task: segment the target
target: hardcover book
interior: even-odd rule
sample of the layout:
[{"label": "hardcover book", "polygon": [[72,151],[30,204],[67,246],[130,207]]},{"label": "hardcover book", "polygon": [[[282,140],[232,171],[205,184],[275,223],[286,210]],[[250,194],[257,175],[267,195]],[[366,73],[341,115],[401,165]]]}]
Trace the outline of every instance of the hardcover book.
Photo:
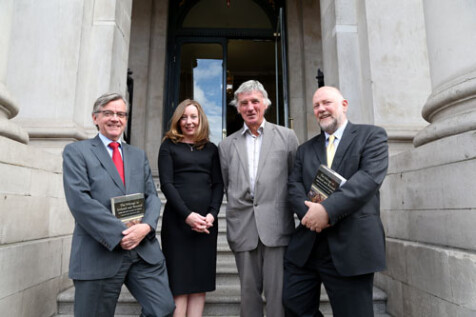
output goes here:
[{"label": "hardcover book", "polygon": [[336,172],[325,165],[321,164],[317,172],[308,194],[309,200],[315,203],[319,203],[326,199],[330,195],[346,182],[346,179]]},{"label": "hardcover book", "polygon": [[145,202],[143,193],[136,193],[122,196],[112,197],[111,200],[111,205],[112,213],[119,219],[129,227],[141,221],[145,213]]}]

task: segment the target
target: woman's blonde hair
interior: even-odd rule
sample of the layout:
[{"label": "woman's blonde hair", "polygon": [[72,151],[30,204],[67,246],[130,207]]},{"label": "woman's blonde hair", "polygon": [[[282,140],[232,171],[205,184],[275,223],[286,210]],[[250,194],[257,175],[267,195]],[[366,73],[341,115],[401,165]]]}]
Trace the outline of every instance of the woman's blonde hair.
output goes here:
[{"label": "woman's blonde hair", "polygon": [[209,135],[210,133],[208,120],[202,107],[196,100],[186,99],[179,104],[175,110],[170,121],[170,129],[165,133],[164,140],[168,138],[175,143],[180,142],[184,137],[183,133],[180,127],[180,122],[181,118],[185,111],[185,108],[191,105],[195,106],[197,108],[199,117],[199,123],[196,131],[194,143],[194,147],[198,149],[202,149],[209,140]]}]

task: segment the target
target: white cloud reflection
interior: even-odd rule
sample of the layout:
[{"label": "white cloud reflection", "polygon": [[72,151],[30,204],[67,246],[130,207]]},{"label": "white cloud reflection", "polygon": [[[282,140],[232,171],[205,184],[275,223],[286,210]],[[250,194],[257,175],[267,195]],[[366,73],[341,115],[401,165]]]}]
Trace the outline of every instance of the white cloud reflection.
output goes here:
[{"label": "white cloud reflection", "polygon": [[194,94],[193,98],[201,104],[207,116],[209,122],[211,134],[210,138],[213,143],[217,144],[221,141],[222,135],[222,95],[223,91],[222,76],[222,60],[202,59],[197,59],[197,67],[195,67],[193,72],[194,80]]},{"label": "white cloud reflection", "polygon": [[219,78],[221,82],[222,70],[222,60],[202,59],[198,59],[197,62],[198,66],[194,70],[194,80],[207,80],[213,78]]}]

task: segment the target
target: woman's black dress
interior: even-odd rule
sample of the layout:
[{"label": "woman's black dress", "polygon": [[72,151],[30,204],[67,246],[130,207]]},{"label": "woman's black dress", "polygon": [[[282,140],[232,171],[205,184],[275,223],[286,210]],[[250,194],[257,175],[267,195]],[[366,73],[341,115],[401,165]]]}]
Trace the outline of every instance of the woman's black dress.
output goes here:
[{"label": "woman's black dress", "polygon": [[[162,246],[166,261],[170,286],[174,296],[186,294],[206,292],[215,290],[216,265],[218,222],[217,217],[223,196],[223,184],[217,147],[212,143],[207,143],[203,149],[199,150],[186,143],[174,143],[169,139],[165,139],[160,148],[158,161],[161,189],[167,200],[163,216],[161,234]],[[192,211],[205,216],[209,213],[213,215],[215,219],[213,227],[209,228],[210,234],[200,233],[191,230],[185,219]]]}]

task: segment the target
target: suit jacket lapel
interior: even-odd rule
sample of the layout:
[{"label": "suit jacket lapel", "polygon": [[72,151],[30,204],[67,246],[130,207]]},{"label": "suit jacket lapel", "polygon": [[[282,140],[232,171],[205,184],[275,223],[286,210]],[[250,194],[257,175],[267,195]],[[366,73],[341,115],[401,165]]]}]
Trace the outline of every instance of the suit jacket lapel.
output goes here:
[{"label": "suit jacket lapel", "polygon": [[[325,146],[325,134],[322,130],[320,134],[321,135],[316,136],[312,145],[316,155],[319,161],[319,164],[322,164],[326,165],[327,163],[326,153]],[[316,172],[317,174],[317,169],[319,165],[316,168]]]},{"label": "suit jacket lapel", "polygon": [[356,135],[355,132],[355,126],[351,123],[349,121],[343,133],[342,138],[339,142],[334,158],[332,165],[333,169],[337,171],[338,169],[339,171],[340,166],[343,161],[344,156],[346,152],[352,143]]},{"label": "suit jacket lapel", "polygon": [[236,134],[235,138],[233,140],[233,144],[238,155],[240,161],[242,165],[245,172],[245,173],[246,174],[242,176],[249,182],[249,173],[248,160],[246,142],[246,135],[241,133],[244,130],[242,129],[241,128],[240,133]]},{"label": "suit jacket lapel", "polygon": [[[131,155],[132,155],[130,146],[124,142],[122,142],[122,150],[124,166],[124,173],[126,188],[132,178],[131,172],[132,170],[131,166],[132,162]],[[122,185],[122,180],[121,183]]]},{"label": "suit jacket lapel", "polygon": [[[111,177],[116,185],[125,193],[125,187],[120,177],[116,167],[112,161],[112,160],[98,135],[92,140],[92,148],[91,146],[92,151],[96,156],[101,163],[101,164]],[[124,156],[124,151],[123,154]]]}]

